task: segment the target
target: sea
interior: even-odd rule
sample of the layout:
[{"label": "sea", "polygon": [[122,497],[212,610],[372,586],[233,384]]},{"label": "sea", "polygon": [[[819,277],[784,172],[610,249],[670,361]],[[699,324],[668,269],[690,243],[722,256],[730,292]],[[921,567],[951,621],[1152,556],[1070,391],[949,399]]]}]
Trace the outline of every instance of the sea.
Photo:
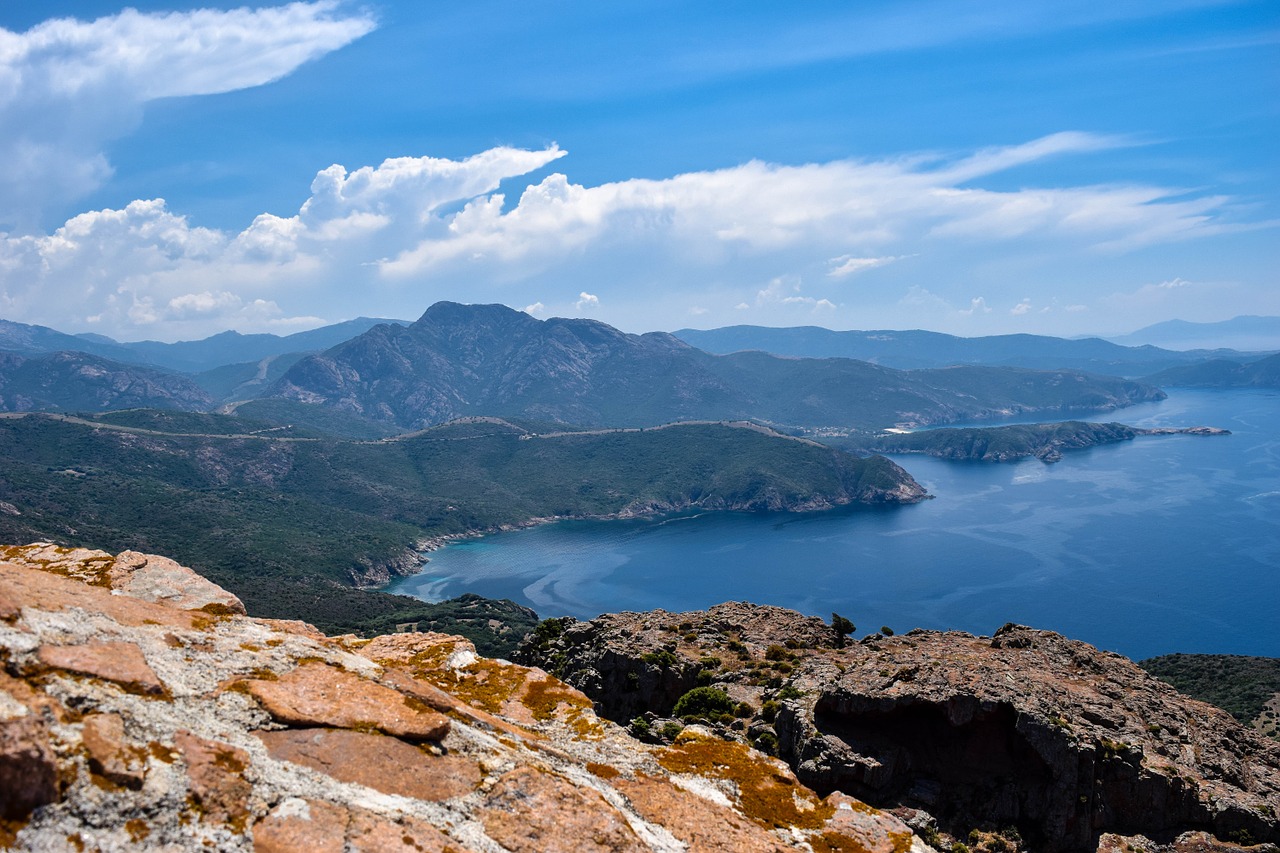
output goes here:
[{"label": "sea", "polygon": [[935,498],[911,506],[846,508],[818,513],[694,513],[643,520],[565,521],[458,542],[431,553],[422,573],[399,581],[389,590],[435,602],[467,592],[518,601],[546,617],[569,615],[584,619],[615,610],[696,610],[732,599],[777,605],[829,619],[836,612],[856,623],[858,636],[888,628],[956,629],[987,636],[1009,621],[1053,630],[1137,660],[1167,653],[1223,653],[1280,657],[1280,391],[1252,390],[1170,390],[1168,399],[1088,417],[1143,427],[1215,426],[1230,429],[1231,436],[1155,436],[1067,453],[1054,465],[1033,458],[1007,463],[958,462],[913,455],[893,455]]}]

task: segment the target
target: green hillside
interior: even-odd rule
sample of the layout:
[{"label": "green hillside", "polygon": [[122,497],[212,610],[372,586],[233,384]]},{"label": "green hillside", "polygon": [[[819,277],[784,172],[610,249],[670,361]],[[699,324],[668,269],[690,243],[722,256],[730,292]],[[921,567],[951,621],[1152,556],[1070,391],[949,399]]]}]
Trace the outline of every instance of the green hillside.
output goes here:
[{"label": "green hillside", "polygon": [[457,423],[397,440],[362,442],[245,433],[252,422],[212,415],[134,412],[105,416],[95,423],[38,414],[0,420],[0,529],[0,542],[51,541],[118,551],[128,548],[171,556],[240,595],[255,615],[306,619],[329,631],[372,632],[424,617],[424,605],[414,600],[354,589],[413,570],[414,544],[428,538],[483,531],[552,516],[604,516],[686,509],[808,509],[861,501],[908,501],[924,495],[908,474],[884,458],[861,459],[819,446],[731,426],[693,425],[641,431],[535,437],[506,422]]}]

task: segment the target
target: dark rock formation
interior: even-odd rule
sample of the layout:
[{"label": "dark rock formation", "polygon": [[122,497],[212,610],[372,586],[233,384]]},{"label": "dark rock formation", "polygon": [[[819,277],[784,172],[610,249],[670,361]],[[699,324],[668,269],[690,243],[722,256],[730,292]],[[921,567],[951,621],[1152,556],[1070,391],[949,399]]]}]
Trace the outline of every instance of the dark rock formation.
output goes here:
[{"label": "dark rock formation", "polygon": [[775,608],[728,604],[697,613],[613,614],[583,624],[563,619],[533,635],[519,659],[549,667],[593,698],[604,715],[623,721],[645,711],[668,715],[677,697],[694,684],[713,684],[752,707],[756,718],[737,729],[723,725],[721,735],[747,737],[787,759],[803,782],[822,792],[842,791],[881,807],[924,811],[947,833],[962,839],[971,831],[1014,826],[1031,851],[1095,851],[1104,833],[1145,837],[1153,843],[1171,843],[1186,832],[1206,832],[1223,841],[1280,842],[1280,748],[1211,706],[1189,699],[1120,656],[1047,632],[1009,624],[988,639],[961,633],[914,631],[898,637],[873,636],[837,650],[835,633],[818,619]]}]

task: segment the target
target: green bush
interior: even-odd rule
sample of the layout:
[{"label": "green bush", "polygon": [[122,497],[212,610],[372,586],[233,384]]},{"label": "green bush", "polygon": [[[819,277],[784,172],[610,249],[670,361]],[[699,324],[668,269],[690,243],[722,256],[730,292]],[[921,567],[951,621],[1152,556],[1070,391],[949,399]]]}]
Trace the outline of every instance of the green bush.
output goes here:
[{"label": "green bush", "polygon": [[722,715],[728,715],[731,719],[735,706],[733,702],[725,691],[712,687],[702,686],[693,688],[678,699],[673,708],[673,715],[687,720],[700,719],[711,721],[718,719]]}]

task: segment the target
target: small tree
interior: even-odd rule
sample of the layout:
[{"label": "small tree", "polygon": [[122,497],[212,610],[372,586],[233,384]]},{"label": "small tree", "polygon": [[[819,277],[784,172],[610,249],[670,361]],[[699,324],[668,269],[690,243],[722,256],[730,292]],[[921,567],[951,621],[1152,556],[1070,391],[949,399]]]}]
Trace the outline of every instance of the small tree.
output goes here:
[{"label": "small tree", "polygon": [[835,644],[837,648],[841,648],[845,647],[848,637],[856,630],[856,626],[848,619],[838,614],[833,612],[831,623],[836,636]]}]

